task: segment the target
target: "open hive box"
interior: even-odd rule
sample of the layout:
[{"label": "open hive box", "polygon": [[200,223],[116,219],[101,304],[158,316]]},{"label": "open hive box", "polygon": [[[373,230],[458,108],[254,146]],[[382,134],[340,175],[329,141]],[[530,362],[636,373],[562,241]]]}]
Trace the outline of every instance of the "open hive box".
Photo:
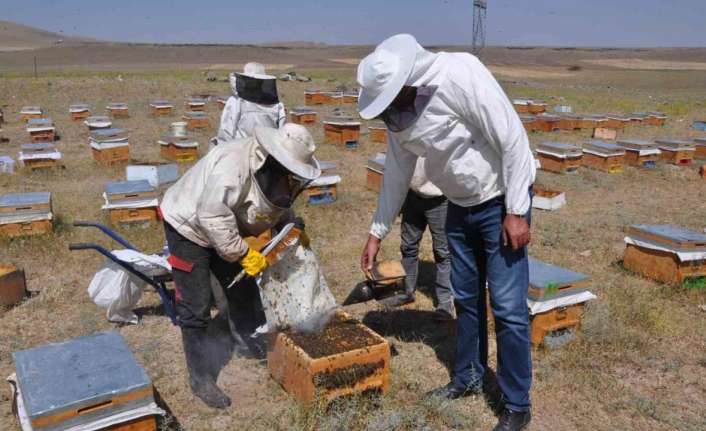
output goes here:
[{"label": "open hive box", "polygon": [[588,167],[610,173],[622,173],[625,161],[625,152],[624,148],[615,144],[597,140],[593,140],[583,145],[583,155],[582,164]]},{"label": "open hive box", "polygon": [[633,166],[648,168],[654,168],[661,153],[656,143],[642,140],[621,140],[617,143],[625,149],[625,159],[627,163]]},{"label": "open hive box", "polygon": [[675,284],[680,283],[689,278],[706,277],[706,235],[671,225],[633,225],[628,230],[625,238],[626,246],[623,263],[626,268],[643,275],[666,283]]},{"label": "open hive box", "polygon": [[18,154],[18,158],[25,166],[31,170],[52,168],[59,167],[62,156],[60,152],[56,148],[53,142],[37,142],[39,143],[22,144],[20,153]]},{"label": "open hive box", "polygon": [[38,235],[46,234],[51,232],[53,226],[52,222],[53,216],[52,212],[51,193],[47,192],[32,192],[28,193],[10,193],[0,196],[0,236],[15,237]]},{"label": "open hive box", "polygon": [[13,265],[9,264],[0,264],[0,306],[14,306],[27,296],[25,275],[23,270],[19,269]]},{"label": "open hive box", "polygon": [[300,106],[292,109],[290,115],[291,122],[302,125],[307,125],[314,124],[317,119],[317,112],[314,110],[305,106]]},{"label": "open hive box", "polygon": [[146,180],[153,187],[155,188],[177,181],[179,177],[179,171],[177,163],[153,162],[133,162],[126,167],[126,177],[127,181]]},{"label": "open hive box", "polygon": [[188,99],[187,99],[185,103],[186,107],[189,111],[204,111],[206,106],[207,100],[203,98],[199,97],[192,97]]},{"label": "open hive box", "polygon": [[661,158],[663,160],[676,165],[690,165],[693,161],[696,149],[693,143],[688,141],[668,139],[660,139],[655,141],[658,145],[661,152]]},{"label": "open hive box", "polygon": [[340,115],[342,116],[332,116],[328,117],[323,121],[325,137],[325,142],[332,144],[340,144],[352,149],[357,147],[360,137],[360,130],[361,122],[354,117]]},{"label": "open hive box", "polygon": [[706,138],[695,138],[693,144],[694,142],[695,152],[695,157],[702,158],[706,158]]},{"label": "open hive box", "polygon": [[291,395],[303,402],[311,402],[317,399],[327,403],[338,397],[371,391],[386,392],[389,386],[390,362],[390,347],[385,339],[361,323],[339,310],[321,332],[308,334],[291,332],[280,332],[270,336],[267,359],[269,370],[273,378]]},{"label": "open hive box", "polygon": [[91,131],[103,129],[107,129],[111,128],[112,124],[111,119],[107,116],[90,116],[83,122],[88,128]]},{"label": "open hive box", "polygon": [[193,137],[170,133],[164,135],[158,142],[160,146],[160,155],[165,159],[178,162],[188,162],[196,160],[199,158],[199,144]]},{"label": "open hive box", "polygon": [[563,338],[571,338],[576,331],[580,328],[584,305],[588,301],[596,297],[588,291],[589,278],[585,275],[578,273],[534,259],[529,257],[529,276],[528,305],[530,312],[530,340],[535,347],[547,343],[555,343]]},{"label": "open hive box", "polygon": [[106,108],[108,112],[112,118],[129,118],[129,109],[127,103],[109,103]]},{"label": "open hive box", "polygon": [[184,113],[182,118],[187,122],[187,129],[191,131],[204,129],[210,126],[209,120],[204,111],[188,111]]},{"label": "open hive box", "polygon": [[537,146],[537,159],[540,161],[541,169],[556,173],[569,173],[577,171],[582,163],[582,158],[583,154],[580,148],[572,144],[559,142],[544,142]]},{"label": "open hive box", "polygon": [[386,153],[377,153],[374,157],[368,160],[366,167],[367,174],[366,175],[366,186],[368,189],[379,193],[381,189],[386,158]]},{"label": "open hive box", "polygon": [[38,119],[42,118],[43,114],[44,114],[42,108],[38,106],[23,106],[20,111],[20,116],[23,121],[27,122],[31,119]]},{"label": "open hive box", "polygon": [[31,142],[52,142],[56,139],[55,128],[53,122],[50,118],[32,118],[27,121],[27,127],[26,129],[30,136]]},{"label": "open hive box", "polygon": [[534,196],[532,200],[532,208],[550,211],[555,211],[566,205],[566,197],[564,192],[558,190],[554,190],[538,184],[534,184],[533,188]]},{"label": "open hive box", "polygon": [[371,142],[383,143],[387,143],[387,127],[384,122],[375,122],[368,125],[369,134]]},{"label": "open hive box", "polygon": [[84,120],[90,116],[90,107],[86,104],[81,103],[79,104],[74,104],[70,105],[69,109],[70,117],[73,121],[77,121]]},{"label": "open hive box", "polygon": [[129,142],[129,136],[126,130],[118,128],[109,128],[105,129],[94,130],[91,134],[89,141],[94,159],[102,164],[107,166],[122,163],[127,163],[130,157]]},{"label": "open hive box", "polygon": [[106,332],[73,339],[65,342],[49,344],[13,353],[16,370],[14,398],[19,419],[24,428],[36,431],[57,431],[77,428],[119,431],[150,431],[156,429],[156,416],[164,413],[155,403],[152,383],[143,368],[137,361],[122,337],[116,332]]},{"label": "open hive box", "polygon": [[171,115],[174,106],[171,102],[164,100],[155,100],[149,103],[150,111],[153,116],[167,116]]},{"label": "open hive box", "polygon": [[109,216],[111,224],[131,224],[135,223],[150,224],[157,222],[158,194],[154,187],[150,185],[147,180],[135,180],[129,181],[110,182],[106,186],[104,195],[105,201],[103,209],[109,211]]}]

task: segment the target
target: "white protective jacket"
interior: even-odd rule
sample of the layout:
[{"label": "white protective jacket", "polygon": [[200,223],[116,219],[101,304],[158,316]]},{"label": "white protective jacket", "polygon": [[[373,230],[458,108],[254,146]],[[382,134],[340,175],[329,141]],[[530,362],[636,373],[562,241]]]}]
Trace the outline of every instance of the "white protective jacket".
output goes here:
[{"label": "white protective jacket", "polygon": [[255,128],[260,126],[272,128],[279,128],[283,126],[286,120],[286,115],[284,106],[281,102],[273,105],[262,105],[247,101],[237,96],[235,82],[236,77],[231,76],[231,86],[233,94],[227,101],[222,114],[217,137],[219,145],[225,142],[233,140],[252,136]]},{"label": "white protective jacket", "polygon": [[270,203],[260,190],[252,174],[264,163],[266,155],[254,137],[237,140],[229,144],[217,146],[185,173],[183,177],[168,189],[160,206],[164,219],[184,237],[203,247],[215,249],[225,261],[236,262],[248,252],[248,246],[243,238],[247,236],[256,236],[273,227],[292,218],[291,210],[277,207]]},{"label": "white protective jacket", "polygon": [[443,194],[439,188],[437,187],[429,180],[424,168],[425,162],[425,158],[419,157],[416,162],[415,169],[410,184],[410,189],[423,198],[433,198],[442,196]]},{"label": "white protective jacket", "polygon": [[508,213],[522,215],[530,209],[529,188],[534,182],[536,170],[527,135],[518,115],[500,86],[486,67],[474,56],[464,53],[433,53],[421,49],[406,85],[419,86],[436,86],[436,91],[420,116],[411,126],[400,132],[388,132],[388,148],[382,187],[370,233],[381,239],[386,236],[403,203],[413,175],[418,157],[426,157],[425,169],[430,181],[453,203],[465,207],[477,205],[504,194]]}]

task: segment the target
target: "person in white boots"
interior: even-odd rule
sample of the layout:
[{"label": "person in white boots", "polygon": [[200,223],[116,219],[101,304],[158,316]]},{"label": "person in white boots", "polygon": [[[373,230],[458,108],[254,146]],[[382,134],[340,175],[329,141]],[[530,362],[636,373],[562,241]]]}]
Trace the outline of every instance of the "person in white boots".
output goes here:
[{"label": "person in white boots", "polygon": [[277,90],[277,77],[266,74],[265,66],[259,63],[251,62],[245,65],[242,73],[234,73],[229,76],[232,94],[227,101],[221,116],[221,120],[215,142],[216,145],[235,139],[252,136],[256,127],[280,128],[285,124],[286,118],[284,105],[280,102]]},{"label": "person in white boots", "polygon": [[[308,183],[321,175],[318,161],[314,156],[315,146],[313,138],[305,127],[287,123],[282,129],[256,127],[252,137],[238,139],[216,147],[201,159],[168,189],[160,206],[176,290],[176,307],[192,392],[212,408],[225,408],[232,402],[216,385],[217,373],[211,366],[212,358],[205,341],[214,303],[209,274],[214,274],[224,290],[242,269],[253,278],[267,266],[266,258],[256,250],[250,248],[244,238],[248,236],[257,236],[267,230],[293,220],[292,204]],[[254,297],[259,299],[259,293],[253,282],[228,288],[228,299],[246,313],[251,312],[243,305]]]},{"label": "person in white boots", "polygon": [[448,199],[446,229],[451,258],[451,282],[457,313],[457,343],[452,382],[431,392],[433,396],[454,399],[482,392],[487,369],[486,281],[495,322],[498,356],[497,380],[503,396],[502,409],[496,431],[520,430],[530,423],[530,390],[532,378],[527,299],[529,276],[527,248],[530,238],[531,187],[535,178],[536,170],[527,135],[518,115],[500,86],[488,70],[476,57],[466,53],[433,53],[426,50],[410,35],[400,34],[383,41],[358,67],[358,82],[361,88],[358,107],[362,119],[381,117],[389,129],[385,172],[377,208],[361,258],[361,265],[364,270],[371,268],[383,240],[402,207],[419,157],[425,157],[425,170],[429,179]]}]

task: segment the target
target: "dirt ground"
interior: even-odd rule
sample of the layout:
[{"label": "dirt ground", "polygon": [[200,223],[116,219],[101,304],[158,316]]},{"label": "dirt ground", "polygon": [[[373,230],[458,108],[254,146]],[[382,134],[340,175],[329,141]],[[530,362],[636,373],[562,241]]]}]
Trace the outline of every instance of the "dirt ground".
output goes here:
[{"label": "dirt ground", "polygon": [[[96,253],[67,251],[69,242],[109,242],[99,232],[71,227],[74,220],[107,220],[100,209],[105,182],[124,178],[124,169],[99,167],[91,158],[85,125],[69,121],[68,105],[86,101],[98,115],[108,102],[128,102],[132,117],[114,123],[129,130],[133,159],[158,160],[157,139],[177,117],[154,119],[148,116],[148,102],[158,98],[172,99],[181,114],[185,97],[193,93],[228,94],[227,84],[206,82],[201,71],[185,69],[146,71],[131,67],[105,72],[99,62],[97,69],[44,71],[37,80],[24,67],[0,69],[0,102],[7,119],[2,132],[11,142],[0,144],[0,153],[15,156],[28,137],[17,115],[23,105],[40,104],[58,127],[65,168],[54,172],[0,175],[0,191],[52,191],[56,230],[51,236],[0,242],[0,261],[24,267],[32,296],[16,307],[0,311],[0,377],[13,373],[12,351],[106,330],[119,330],[142,363],[171,414],[160,429],[437,430],[491,428],[496,421],[484,398],[473,398],[445,403],[423,400],[421,394],[448,381],[454,345],[453,325],[435,323],[430,314],[434,307],[429,292],[433,269],[428,237],[423,247],[422,292],[414,305],[403,310],[383,311],[374,302],[347,308],[393,344],[391,391],[379,399],[353,398],[324,409],[302,407],[269,378],[265,365],[257,360],[233,358],[222,371],[218,382],[233,399],[233,407],[223,412],[207,408],[188,391],[179,332],[158,309],[159,298],[151,292],[142,298],[140,325],[118,327],[105,321],[105,312],[90,302],[85,289],[102,260]],[[661,164],[654,170],[627,168],[623,174],[611,175],[582,168],[578,174],[564,176],[539,172],[538,183],[567,191],[568,205],[555,213],[534,212],[532,256],[590,275],[597,299],[588,306],[579,338],[558,349],[534,351],[533,430],[605,430],[614,429],[701,430],[706,428],[706,315],[698,306],[706,303],[706,290],[659,284],[627,272],[621,266],[624,230],[633,223],[672,223],[700,231],[706,227],[706,182],[697,176],[697,166],[677,167]],[[568,59],[540,67],[536,62],[513,66],[500,61],[492,63],[509,95],[543,98],[552,104],[570,104],[576,112],[630,112],[638,110],[663,110],[671,116],[666,127],[629,128],[620,136],[651,139],[661,137],[692,138],[700,135],[690,127],[692,120],[706,118],[706,78],[701,71],[647,71],[587,68],[570,72],[556,64],[574,64],[574,51],[567,51]],[[337,300],[341,301],[362,277],[357,264],[378,195],[365,189],[365,162],[385,145],[370,143],[364,126],[361,145],[353,151],[324,143],[320,122],[310,128],[317,141],[319,159],[338,162],[343,181],[337,203],[321,206],[297,205]],[[353,85],[354,67],[348,60],[332,68],[308,68],[301,71],[314,77],[313,84],[278,83],[286,106],[302,105],[305,87]],[[160,250],[164,241],[161,227],[119,229],[128,239],[144,250]],[[533,146],[547,139],[582,143],[590,137],[588,131],[530,135]],[[0,390],[0,429],[17,429],[8,390]],[[214,134],[220,113],[214,102],[207,107],[211,129],[197,135],[205,153],[207,139]],[[399,258],[398,229],[386,240],[381,258]],[[357,59],[359,55],[340,52],[328,58]],[[287,56],[268,63],[302,64]],[[241,63],[241,59],[221,58],[207,63]],[[556,74],[533,73],[544,67],[557,67]]]}]

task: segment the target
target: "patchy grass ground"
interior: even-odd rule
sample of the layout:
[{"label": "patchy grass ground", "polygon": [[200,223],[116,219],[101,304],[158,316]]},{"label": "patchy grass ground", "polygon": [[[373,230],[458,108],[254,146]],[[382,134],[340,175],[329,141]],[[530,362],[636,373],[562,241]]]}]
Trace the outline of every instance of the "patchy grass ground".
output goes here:
[{"label": "patchy grass ground", "polygon": [[[69,253],[66,246],[72,242],[107,241],[95,231],[72,228],[73,220],[106,220],[100,209],[105,182],[124,178],[124,169],[100,167],[91,159],[85,125],[68,120],[69,103],[89,102],[96,114],[110,101],[130,103],[131,118],[114,122],[131,131],[131,149],[134,159],[158,160],[157,138],[176,117],[155,120],[147,115],[150,99],[167,98],[175,102],[180,114],[184,98],[193,92],[228,93],[227,83],[206,83],[198,71],[109,73],[81,72],[52,74],[35,80],[17,72],[0,80],[0,100],[8,121],[3,132],[12,141],[0,145],[0,153],[15,156],[28,137],[17,115],[22,105],[40,104],[57,125],[66,169],[45,173],[20,172],[0,177],[1,192],[51,190],[57,219],[53,236],[0,242],[0,261],[24,266],[32,296],[20,305],[0,312],[0,376],[10,375],[14,368],[10,355],[13,351],[105,330],[120,330],[147,371],[172,415],[161,428],[197,430],[217,429],[386,430],[490,429],[495,419],[483,398],[444,403],[423,401],[420,394],[448,381],[448,371],[453,359],[453,325],[441,325],[431,320],[432,300],[425,294],[411,308],[383,313],[374,303],[350,307],[350,311],[387,338],[394,345],[391,392],[379,399],[352,398],[324,410],[300,406],[270,379],[263,363],[235,358],[223,370],[219,383],[232,396],[235,405],[224,413],[208,409],[192,396],[187,385],[179,332],[162,316],[149,311],[160,302],[154,293],[144,295],[141,306],[145,312],[140,325],[115,328],[87,298],[86,287],[103,259],[89,252]],[[577,175],[561,176],[541,172],[537,182],[567,191],[568,206],[555,213],[535,212],[532,256],[591,275],[598,300],[588,305],[580,338],[559,349],[534,351],[533,429],[621,429],[700,430],[706,427],[706,314],[697,307],[706,302],[704,285],[666,286],[628,273],[620,266],[625,228],[634,223],[672,223],[702,231],[706,223],[706,183],[698,177],[696,167],[661,166],[651,171],[630,168],[616,176],[582,168]],[[665,128],[628,128],[622,135],[643,138],[698,136],[690,127],[692,119],[706,118],[706,80],[702,73],[683,71],[582,71],[547,79],[535,74],[522,78],[512,72],[503,83],[510,95],[540,97],[552,103],[571,104],[578,113],[661,109],[673,116]],[[338,162],[343,180],[338,203],[315,207],[299,206],[335,296],[341,301],[361,277],[357,263],[377,196],[365,188],[365,161],[384,146],[369,142],[365,133],[359,148],[353,151],[319,143],[319,158]],[[310,70],[314,84],[279,83],[286,105],[291,107],[303,103],[303,91],[308,85],[326,87],[352,83],[352,70]],[[160,227],[119,231],[147,251],[161,249],[164,237]],[[0,392],[0,429],[17,429],[7,390]],[[586,131],[556,134],[532,134],[533,145],[544,140],[582,141],[589,137]],[[198,135],[204,151],[207,138],[214,133],[219,113],[214,102],[207,107],[213,128]],[[396,230],[384,244],[383,257],[397,258],[399,244]],[[324,140],[320,123],[311,128],[318,143]],[[425,244],[424,259],[431,260],[430,244]],[[427,284],[432,278],[427,271],[421,280]]]}]

